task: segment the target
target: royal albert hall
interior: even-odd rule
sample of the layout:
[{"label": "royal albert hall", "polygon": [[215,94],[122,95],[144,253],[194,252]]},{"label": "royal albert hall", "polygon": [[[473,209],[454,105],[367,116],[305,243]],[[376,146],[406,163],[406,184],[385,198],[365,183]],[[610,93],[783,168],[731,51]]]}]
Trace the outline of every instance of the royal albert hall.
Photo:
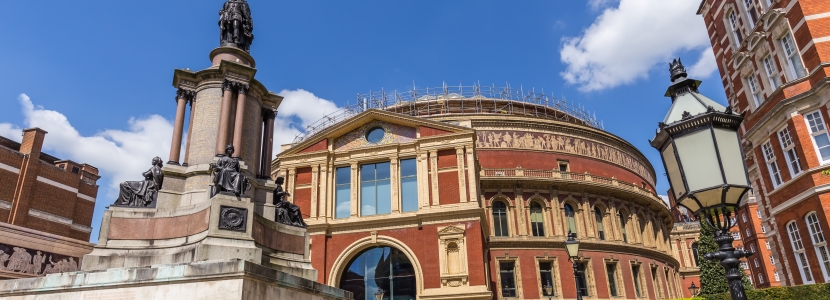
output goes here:
[{"label": "royal albert hall", "polygon": [[[273,164],[273,176],[284,176],[291,201],[300,207],[308,225],[312,266],[319,271],[317,281],[354,292],[356,299],[373,299],[382,290],[384,299],[549,299],[575,299],[578,293],[587,299],[661,299],[681,297],[679,264],[668,238],[673,223],[668,206],[655,193],[655,169],[638,149],[619,137],[602,129],[602,124],[584,110],[550,96],[514,88],[481,86],[443,87],[432,89],[415,89],[403,92],[374,92],[358,96],[358,102],[313,124],[291,144],[285,145]],[[568,232],[574,232],[580,244],[579,256],[571,261],[564,247]]]}]

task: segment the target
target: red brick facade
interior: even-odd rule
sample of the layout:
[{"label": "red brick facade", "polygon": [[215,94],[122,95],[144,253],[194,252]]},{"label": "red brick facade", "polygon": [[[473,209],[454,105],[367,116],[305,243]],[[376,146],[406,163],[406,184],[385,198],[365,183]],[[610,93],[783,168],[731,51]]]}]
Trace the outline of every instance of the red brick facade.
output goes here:
[{"label": "red brick facade", "polygon": [[827,247],[824,237],[828,231],[826,201],[830,199],[822,187],[830,184],[830,177],[821,174],[830,161],[830,153],[821,154],[830,119],[828,112],[828,75],[830,71],[830,2],[821,0],[785,0],[777,1],[755,0],[703,0],[699,12],[707,28],[730,105],[738,111],[747,113],[741,132],[757,205],[752,202],[739,213],[748,217],[747,224],[740,215],[739,225],[744,245],[756,248],[756,254],[748,258],[749,269],[756,287],[826,282],[830,280],[830,254],[821,254]]}]

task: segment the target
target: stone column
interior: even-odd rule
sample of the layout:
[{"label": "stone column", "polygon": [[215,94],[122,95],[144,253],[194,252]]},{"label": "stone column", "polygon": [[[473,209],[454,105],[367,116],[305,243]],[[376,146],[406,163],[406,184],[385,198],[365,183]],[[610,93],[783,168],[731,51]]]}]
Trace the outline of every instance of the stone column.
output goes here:
[{"label": "stone column", "polygon": [[188,132],[185,151],[184,161],[181,165],[188,165],[189,161],[189,153],[193,130],[192,131],[195,110],[193,105],[195,98],[195,96],[188,101],[190,105],[190,115],[189,119]]},{"label": "stone column", "polygon": [[183,126],[185,115],[185,111],[189,96],[190,91],[179,89],[176,96],[177,108],[174,123],[174,129],[172,139],[168,164],[180,165],[179,160],[181,152],[181,146],[183,130]]},{"label": "stone column", "polygon": [[238,95],[236,109],[235,121],[233,134],[233,143],[234,149],[233,157],[241,157],[242,151],[242,143],[243,131],[245,116],[245,112],[246,96],[248,89],[248,85],[240,85],[238,88]]},{"label": "stone column", "polygon": [[265,129],[262,136],[262,146],[261,148],[262,152],[260,158],[260,177],[265,178],[270,177],[271,169],[271,162],[273,150],[273,129],[276,112],[270,109],[265,109],[263,112],[263,121]]},{"label": "stone column", "polygon": [[223,94],[219,119],[219,128],[217,136],[216,149],[216,154],[224,154],[225,148],[228,142],[229,116],[231,109],[233,90],[233,83],[225,79],[222,86]]}]

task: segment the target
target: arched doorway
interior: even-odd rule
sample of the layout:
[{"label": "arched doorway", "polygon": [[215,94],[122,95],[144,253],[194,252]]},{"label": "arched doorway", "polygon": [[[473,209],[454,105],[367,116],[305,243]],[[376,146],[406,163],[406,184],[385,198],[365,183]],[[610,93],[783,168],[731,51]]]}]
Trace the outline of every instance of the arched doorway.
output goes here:
[{"label": "arched doorway", "polygon": [[379,288],[384,290],[383,299],[396,300],[403,300],[416,299],[416,293],[417,289],[415,271],[413,266],[405,254],[401,251],[392,247],[382,246],[367,249],[359,253],[349,262],[340,278],[339,288],[353,292],[355,300],[375,300],[375,294]]}]

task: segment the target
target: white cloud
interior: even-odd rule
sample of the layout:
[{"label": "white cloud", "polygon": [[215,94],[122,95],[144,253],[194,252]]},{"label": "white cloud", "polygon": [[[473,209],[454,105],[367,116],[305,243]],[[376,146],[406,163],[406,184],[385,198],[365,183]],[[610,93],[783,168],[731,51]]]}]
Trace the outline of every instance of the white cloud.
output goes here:
[{"label": "white cloud", "polygon": [[311,125],[325,116],[339,109],[334,102],[316,96],[312,93],[302,89],[295,90],[283,90],[278,94],[285,98],[280,105],[277,117],[275,121],[274,136],[274,154],[279,153],[281,145],[291,143],[298,134],[305,132],[306,126]]},{"label": "white cloud", "polygon": [[667,205],[670,204],[669,199],[667,195],[658,195]]},{"label": "white cloud", "polygon": [[699,79],[706,78],[710,76],[716,71],[718,66],[715,58],[714,53],[710,46],[701,51],[700,56],[697,62],[687,71],[690,77]]},{"label": "white cloud", "polygon": [[593,10],[598,10],[604,8],[615,2],[620,0],[589,0],[588,2],[588,6]]},{"label": "white cloud", "polygon": [[[563,37],[563,44],[560,50],[561,61],[568,67],[560,74],[568,83],[578,85],[581,91],[595,91],[632,83],[648,76],[648,71],[657,66],[666,66],[671,59],[682,51],[702,49],[710,44],[703,20],[696,13],[700,0],[621,0],[618,7],[605,9],[589,28],[585,29],[580,37]],[[595,1],[602,4],[606,1]]]}]

